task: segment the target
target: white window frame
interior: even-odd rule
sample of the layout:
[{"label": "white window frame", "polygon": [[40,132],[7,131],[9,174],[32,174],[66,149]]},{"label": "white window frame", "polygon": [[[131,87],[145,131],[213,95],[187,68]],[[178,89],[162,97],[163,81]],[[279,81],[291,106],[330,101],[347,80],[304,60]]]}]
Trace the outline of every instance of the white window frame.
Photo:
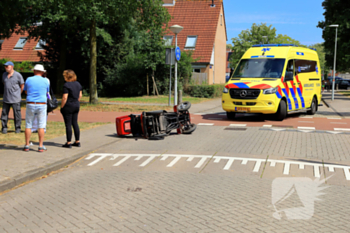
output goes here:
[{"label": "white window frame", "polygon": [[[193,35],[191,36],[187,36],[185,47],[185,49],[195,49],[197,43],[198,37],[199,36],[195,36]],[[187,45],[189,37],[190,38],[195,38],[194,46],[189,46]]]},{"label": "white window frame", "polygon": [[[14,48],[14,50],[23,50],[24,47],[27,41],[27,37],[20,37]],[[20,43],[23,38],[24,40],[24,42]],[[21,45],[22,44],[24,45]]]},{"label": "white window frame", "polygon": [[163,6],[175,6],[175,0],[173,0],[173,3],[172,4],[166,3],[163,4]]},{"label": "white window frame", "polygon": [[38,43],[36,45],[35,50],[43,50],[45,49],[41,47],[40,44],[45,45],[46,45],[46,42],[44,40],[40,39],[39,39]]},{"label": "white window frame", "polygon": [[165,46],[171,46],[173,41],[174,36],[167,36],[167,35],[163,37],[163,39],[165,42]]}]

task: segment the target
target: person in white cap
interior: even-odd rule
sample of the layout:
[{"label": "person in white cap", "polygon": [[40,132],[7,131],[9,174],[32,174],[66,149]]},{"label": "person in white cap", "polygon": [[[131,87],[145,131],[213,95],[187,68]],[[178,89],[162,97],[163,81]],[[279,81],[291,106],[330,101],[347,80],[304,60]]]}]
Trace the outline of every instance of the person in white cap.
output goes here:
[{"label": "person in white cap", "polygon": [[31,130],[34,118],[37,117],[38,121],[39,148],[38,149],[39,152],[43,152],[47,150],[43,144],[44,138],[44,128],[46,128],[47,101],[47,95],[49,92],[49,84],[47,80],[41,77],[46,71],[42,65],[38,64],[33,67],[34,76],[28,78],[24,85],[24,90],[27,95],[26,102],[27,100],[26,113],[26,117],[25,142],[24,151],[30,151],[29,143],[31,134]]},{"label": "person in white cap", "polygon": [[14,70],[14,66],[13,62],[9,61],[4,64],[6,72],[3,73],[2,78],[2,82],[4,85],[3,103],[2,110],[1,118],[2,124],[2,133],[5,134],[7,133],[7,127],[9,111],[11,106],[13,110],[14,116],[15,129],[15,133],[21,133],[21,108],[20,104],[21,100],[21,95],[24,86],[24,82],[23,78],[21,74]]}]

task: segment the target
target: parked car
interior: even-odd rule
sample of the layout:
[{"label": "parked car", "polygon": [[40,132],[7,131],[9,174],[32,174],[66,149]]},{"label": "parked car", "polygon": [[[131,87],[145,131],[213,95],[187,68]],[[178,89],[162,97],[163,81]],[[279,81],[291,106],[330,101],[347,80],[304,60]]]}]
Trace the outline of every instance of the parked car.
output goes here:
[{"label": "parked car", "polygon": [[343,80],[338,84],[338,88],[341,89],[348,89],[350,86],[350,82],[346,80]]}]

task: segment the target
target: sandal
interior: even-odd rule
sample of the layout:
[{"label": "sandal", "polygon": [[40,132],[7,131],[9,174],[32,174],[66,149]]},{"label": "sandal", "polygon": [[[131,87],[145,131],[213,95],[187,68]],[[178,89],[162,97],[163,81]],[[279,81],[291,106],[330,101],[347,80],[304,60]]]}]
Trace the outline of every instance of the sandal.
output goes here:
[{"label": "sandal", "polygon": [[28,152],[29,152],[30,148],[29,145],[25,145],[23,149],[23,151]]},{"label": "sandal", "polygon": [[39,147],[38,150],[38,152],[42,152],[47,151],[47,149],[44,145],[43,147]]}]

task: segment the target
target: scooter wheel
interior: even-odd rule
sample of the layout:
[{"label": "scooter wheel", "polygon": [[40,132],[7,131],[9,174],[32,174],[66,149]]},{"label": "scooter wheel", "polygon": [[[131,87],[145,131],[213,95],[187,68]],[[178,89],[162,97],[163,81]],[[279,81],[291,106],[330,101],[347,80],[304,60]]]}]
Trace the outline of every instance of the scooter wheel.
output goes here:
[{"label": "scooter wheel", "polygon": [[185,128],[182,132],[184,134],[190,134],[195,131],[197,126],[195,124],[191,124],[191,125]]}]

